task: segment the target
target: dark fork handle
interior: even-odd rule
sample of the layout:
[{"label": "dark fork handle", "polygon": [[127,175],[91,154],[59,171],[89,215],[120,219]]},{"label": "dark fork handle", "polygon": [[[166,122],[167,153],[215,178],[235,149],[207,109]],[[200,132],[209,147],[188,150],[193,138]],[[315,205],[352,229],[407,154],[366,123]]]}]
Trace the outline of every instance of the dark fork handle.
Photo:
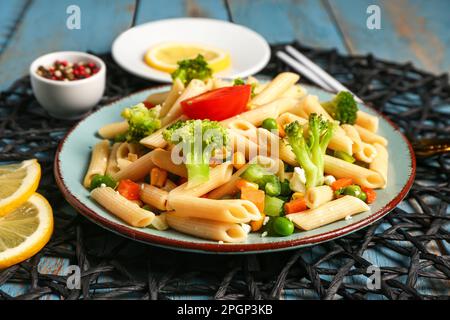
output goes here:
[{"label": "dark fork handle", "polygon": [[443,154],[450,152],[450,138],[432,138],[430,139],[421,139],[416,141],[412,143],[413,148],[417,157],[425,158],[426,157],[431,157],[436,155]]}]

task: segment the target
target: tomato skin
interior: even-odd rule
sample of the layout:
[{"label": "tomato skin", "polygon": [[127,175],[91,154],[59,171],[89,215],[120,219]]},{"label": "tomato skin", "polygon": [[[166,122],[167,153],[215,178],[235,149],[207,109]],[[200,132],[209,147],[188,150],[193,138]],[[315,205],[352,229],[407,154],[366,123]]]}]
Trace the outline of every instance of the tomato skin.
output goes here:
[{"label": "tomato skin", "polygon": [[191,119],[207,119],[215,121],[220,121],[232,117],[245,111],[251,95],[251,85],[237,85],[239,86],[226,87],[212,90],[202,94],[185,100],[181,102],[183,113]]},{"label": "tomato skin", "polygon": [[150,109],[155,107],[155,105],[147,101],[143,101],[143,103],[147,109]]},{"label": "tomato skin", "polygon": [[118,187],[117,186],[117,191],[124,197],[129,200],[139,200],[140,198],[140,186],[136,183],[130,180],[130,179],[120,180]]}]

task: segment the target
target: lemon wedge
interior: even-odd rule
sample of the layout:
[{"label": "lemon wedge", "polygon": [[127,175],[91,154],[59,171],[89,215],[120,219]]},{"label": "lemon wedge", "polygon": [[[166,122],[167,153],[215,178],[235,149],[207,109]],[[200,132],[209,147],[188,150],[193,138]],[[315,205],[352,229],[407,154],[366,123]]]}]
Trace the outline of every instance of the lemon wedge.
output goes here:
[{"label": "lemon wedge", "polygon": [[16,164],[4,165],[0,166],[0,217],[10,212],[26,201],[36,190],[40,180],[41,172],[41,168],[36,159],[23,161],[22,163]]},{"label": "lemon wedge", "polygon": [[146,63],[153,68],[170,73],[174,72],[178,67],[177,62],[187,59],[194,59],[201,53],[214,73],[221,71],[229,67],[231,63],[230,55],[225,51],[215,48],[194,44],[172,43],[163,43],[150,48],[146,53],[144,58]]},{"label": "lemon wedge", "polygon": [[47,200],[39,194],[35,193],[25,202],[8,214],[0,218],[0,270],[21,262],[31,257],[41,250],[49,240],[53,231],[53,216],[52,209]]}]

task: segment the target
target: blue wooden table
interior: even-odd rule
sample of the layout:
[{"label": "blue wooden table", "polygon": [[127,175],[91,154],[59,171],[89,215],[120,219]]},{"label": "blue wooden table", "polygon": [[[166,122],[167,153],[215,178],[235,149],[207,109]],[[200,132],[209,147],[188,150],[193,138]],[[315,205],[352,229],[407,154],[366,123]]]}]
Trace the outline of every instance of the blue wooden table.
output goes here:
[{"label": "blue wooden table", "polygon": [[[450,1],[446,0],[289,0],[122,0],[115,1],[105,0],[33,0],[0,0],[0,90],[6,89],[14,80],[27,73],[29,65],[35,58],[45,53],[58,50],[89,50],[100,53],[109,51],[115,37],[132,26],[161,19],[190,16],[227,20],[250,27],[261,34],[271,43],[287,42],[298,38],[305,45],[324,48],[337,48],[341,53],[356,54],[372,53],[381,58],[401,62],[410,61],[420,68],[436,73],[450,72],[450,42],[449,23]],[[369,251],[367,259],[376,265],[407,265],[409,261],[399,261],[398,257],[390,253]],[[41,261],[40,271],[46,273],[60,273],[68,262],[61,259],[46,258]],[[69,5],[77,5],[81,10],[81,29],[70,30],[65,24],[69,15],[66,11]],[[369,29],[366,21],[372,13],[367,13],[368,7],[374,4],[380,8],[381,29]],[[24,291],[22,286],[6,285],[1,288],[14,297]],[[431,284],[423,284],[425,292],[439,290],[443,295],[449,288],[436,288]],[[314,247],[310,254],[314,257]]]}]

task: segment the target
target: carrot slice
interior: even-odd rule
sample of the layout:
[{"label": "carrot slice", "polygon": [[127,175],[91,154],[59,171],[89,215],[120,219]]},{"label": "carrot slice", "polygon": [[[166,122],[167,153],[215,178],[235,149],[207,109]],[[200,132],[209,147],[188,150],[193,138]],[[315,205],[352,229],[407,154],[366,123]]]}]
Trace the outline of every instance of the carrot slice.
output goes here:
[{"label": "carrot slice", "polygon": [[241,199],[246,200],[248,200],[255,204],[259,211],[262,213],[264,212],[264,203],[265,195],[264,191],[255,189],[254,187],[245,186],[241,188]]},{"label": "carrot slice", "polygon": [[263,213],[261,213],[261,219],[255,221],[251,221],[250,224],[252,232],[253,231],[257,231],[261,229],[263,225],[266,215]]},{"label": "carrot slice", "polygon": [[306,210],[307,208],[306,202],[304,198],[300,198],[293,200],[285,204],[284,209],[285,207],[285,213],[288,214],[300,212]]},{"label": "carrot slice", "polygon": [[238,179],[236,182],[236,187],[239,189],[241,189],[245,187],[252,187],[254,189],[258,189],[258,185],[255,183],[250,182],[244,179]]},{"label": "carrot slice", "polygon": [[350,178],[340,178],[331,184],[331,188],[335,191],[345,187],[353,184],[353,180]]},{"label": "carrot slice", "polygon": [[373,189],[369,188],[361,187],[361,190],[366,193],[367,199],[366,197],[366,202],[369,204],[373,203],[376,199],[377,195],[375,191]]}]

